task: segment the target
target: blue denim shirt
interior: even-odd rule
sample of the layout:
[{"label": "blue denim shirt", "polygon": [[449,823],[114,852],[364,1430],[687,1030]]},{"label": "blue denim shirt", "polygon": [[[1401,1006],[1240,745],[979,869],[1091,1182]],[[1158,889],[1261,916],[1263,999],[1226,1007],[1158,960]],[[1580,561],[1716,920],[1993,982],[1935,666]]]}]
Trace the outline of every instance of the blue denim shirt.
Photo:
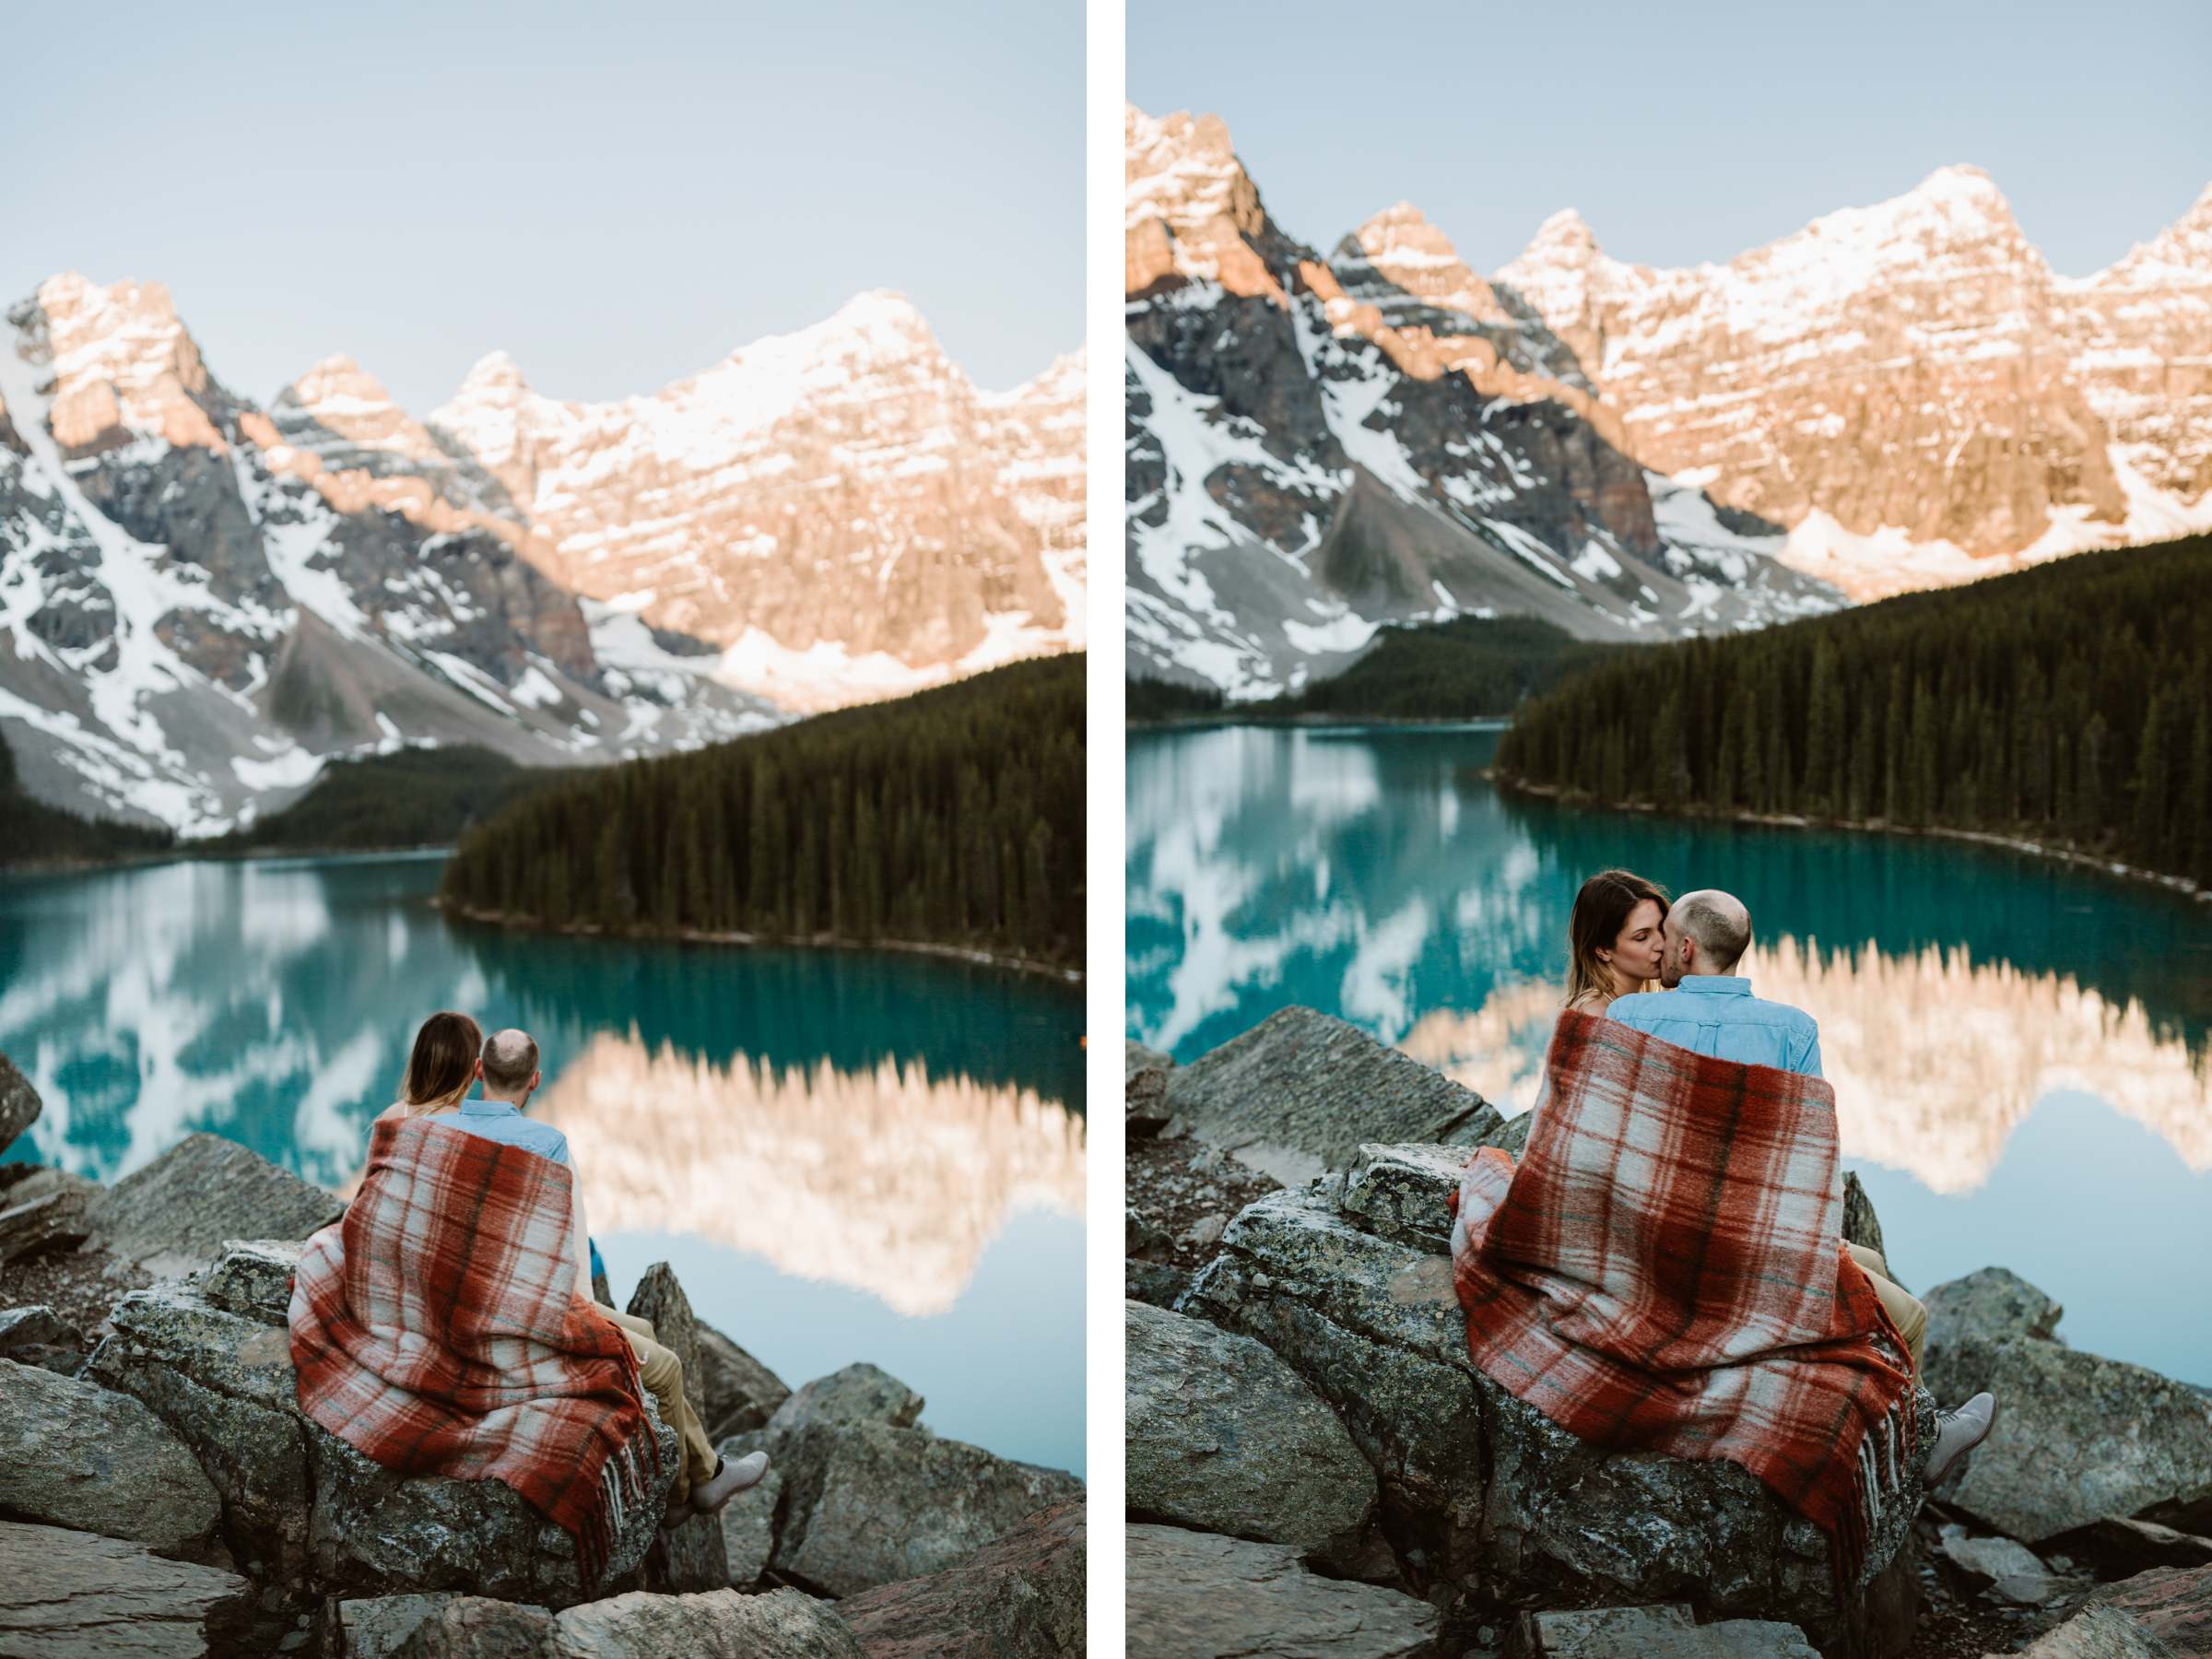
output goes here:
[{"label": "blue denim shirt", "polygon": [[512,1102],[476,1099],[464,1100],[453,1115],[439,1114],[439,1120],[491,1140],[522,1147],[567,1166],[571,1161],[565,1134],[551,1125],[524,1116]]},{"label": "blue denim shirt", "polygon": [[1818,1077],[1822,1077],[1817,1022],[1800,1009],[1753,996],[1747,977],[1691,974],[1684,978],[1677,990],[1636,994],[1614,1000],[1608,1017],[1636,1030],[1701,1054],[1746,1064],[1766,1065]]}]

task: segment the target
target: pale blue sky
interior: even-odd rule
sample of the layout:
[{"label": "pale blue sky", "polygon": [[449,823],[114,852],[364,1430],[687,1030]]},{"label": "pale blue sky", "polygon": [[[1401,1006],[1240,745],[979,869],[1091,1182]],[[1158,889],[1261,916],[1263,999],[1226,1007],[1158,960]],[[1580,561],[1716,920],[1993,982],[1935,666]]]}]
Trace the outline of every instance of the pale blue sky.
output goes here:
[{"label": "pale blue sky", "polygon": [[260,401],[329,352],[353,354],[418,416],[443,400],[477,356],[504,347],[546,394],[597,400],[646,390],[710,366],[741,343],[820,321],[857,290],[882,286],[909,293],[953,358],[987,388],[1018,383],[1082,340],[1083,16],[1079,0],[739,4],[394,4],[343,7],[223,0],[219,4],[14,7],[0,29],[0,305],[12,304],[55,270],[166,281],[218,378]]},{"label": "pale blue sky", "polygon": [[1947,162],[1985,167],[2059,274],[2088,275],[2182,216],[2212,176],[2212,106],[2204,74],[2212,58],[2212,9],[2198,0],[2108,0],[2107,5],[1871,0],[1850,6],[1480,2],[1421,7],[1350,7],[1305,0],[1128,0],[1128,94],[1151,113],[1182,108],[1221,114],[1276,222],[1324,252],[1379,208],[1409,198],[1449,234],[1468,264],[1485,273],[1512,259],[1550,212],[1575,206],[1616,257],[1660,265],[1722,260],[1792,231],[1820,213],[1891,197]]}]

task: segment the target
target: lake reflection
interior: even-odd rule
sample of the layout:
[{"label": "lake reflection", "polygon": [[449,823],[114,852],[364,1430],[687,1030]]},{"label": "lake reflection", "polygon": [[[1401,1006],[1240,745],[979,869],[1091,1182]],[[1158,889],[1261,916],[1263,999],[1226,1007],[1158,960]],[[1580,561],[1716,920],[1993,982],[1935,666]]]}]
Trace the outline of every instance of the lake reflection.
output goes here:
[{"label": "lake reflection", "polygon": [[[2136,1272],[2165,1283],[2164,1314],[2128,1322],[2102,1348],[2212,1384],[2212,1294],[2183,1266],[2212,1241],[2212,909],[2164,892],[1995,849],[1933,840],[1715,824],[1581,810],[1496,794],[1479,775],[1496,748],[1496,727],[1405,729],[1218,728],[1132,735],[1129,756],[1128,1033],[1187,1062],[1291,1003],[1338,1014],[1515,1111],[1528,1104],[1557,1009],[1568,912],[1583,877],[1618,864],[1671,888],[1724,887],[1746,900],[1759,940],[1748,967],[1757,991],[1816,1014],[1846,1156],[1860,1163],[1887,1221],[1893,1207],[1922,1221],[1897,1258],[1911,1280],[1915,1262],[2005,1262],[2070,1303],[2073,1341],[2112,1329],[2090,1305],[2106,1292],[2083,1276],[2083,1231],[2108,1245],[2144,1228]],[[2052,1136],[2029,1133],[2046,1117],[2146,1146],[2124,1160],[2075,1154],[2074,1228],[2043,1227],[2010,1256],[1973,1253],[2011,1230],[2012,1163],[2060,1158]]]},{"label": "lake reflection", "polygon": [[[196,1129],[222,1134],[337,1192],[358,1181],[371,1118],[394,1098],[415,1028],[433,1008],[460,1007],[491,1029],[520,1024],[539,1040],[547,1082],[530,1108],[566,1130],[618,1297],[653,1259],[674,1260],[696,1308],[795,1383],[859,1358],[885,1365],[926,1395],[931,1427],[1029,1460],[1081,1468],[1083,1166],[1079,994],[1056,983],[932,958],[845,951],[748,950],[565,938],[452,925],[430,905],[441,862],[435,857],[169,865],[108,874],[0,880],[0,1044],[41,1092],[44,1114],[10,1151],[112,1181]],[[1022,1350],[976,1367],[982,1332],[1020,1329]]]}]

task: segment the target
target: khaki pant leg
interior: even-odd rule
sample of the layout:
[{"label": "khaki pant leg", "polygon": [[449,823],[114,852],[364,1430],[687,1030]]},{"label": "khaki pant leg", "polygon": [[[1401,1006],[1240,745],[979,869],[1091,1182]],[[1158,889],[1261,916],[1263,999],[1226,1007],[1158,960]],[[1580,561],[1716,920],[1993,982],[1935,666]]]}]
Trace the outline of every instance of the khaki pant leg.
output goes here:
[{"label": "khaki pant leg", "polygon": [[1886,1259],[1878,1252],[1847,1241],[1845,1246],[1853,1259],[1867,1275],[1879,1300],[1905,1340],[1914,1376],[1920,1375],[1927,1325],[1927,1312],[1924,1304],[1889,1279]]},{"label": "khaki pant leg", "polygon": [[654,1397],[663,1420],[678,1430],[683,1456],[672,1497],[679,1500],[688,1495],[691,1486],[712,1477],[720,1457],[684,1394],[681,1362],[673,1352],[656,1342],[653,1326],[646,1321],[594,1302],[599,1310],[622,1328],[639,1362],[641,1380]]}]

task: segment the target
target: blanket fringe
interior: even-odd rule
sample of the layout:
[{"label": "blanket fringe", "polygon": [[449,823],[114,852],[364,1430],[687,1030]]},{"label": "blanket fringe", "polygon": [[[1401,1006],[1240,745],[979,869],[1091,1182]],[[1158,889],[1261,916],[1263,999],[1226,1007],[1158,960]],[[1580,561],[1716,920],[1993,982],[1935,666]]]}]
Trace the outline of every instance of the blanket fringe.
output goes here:
[{"label": "blanket fringe", "polygon": [[[659,1477],[659,1448],[642,1424],[640,1430],[624,1442],[603,1463],[598,1480],[597,1500],[574,1537],[580,1584],[588,1593],[597,1588],[616,1541],[619,1538],[635,1506],[648,1502]],[[650,1455],[654,1469],[651,1477],[646,1475],[644,1462]],[[645,1453],[639,1453],[640,1441],[645,1442]]]}]

